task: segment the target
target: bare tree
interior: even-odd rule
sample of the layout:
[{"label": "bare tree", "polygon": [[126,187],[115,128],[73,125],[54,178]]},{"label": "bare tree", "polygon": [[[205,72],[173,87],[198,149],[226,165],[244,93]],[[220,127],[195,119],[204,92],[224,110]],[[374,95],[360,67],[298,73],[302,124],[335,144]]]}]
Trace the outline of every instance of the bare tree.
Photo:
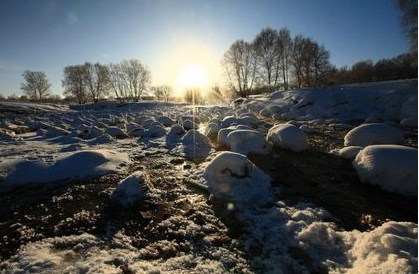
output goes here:
[{"label": "bare tree", "polygon": [[68,66],[64,68],[64,78],[62,81],[62,85],[65,89],[64,94],[66,96],[70,96],[76,98],[79,104],[87,103],[87,89],[85,84],[87,75],[86,67],[83,65],[76,65],[72,66]]},{"label": "bare tree", "polygon": [[135,59],[130,60],[125,60],[121,62],[120,67],[122,73],[126,88],[129,94],[131,99],[137,102],[141,99],[141,93],[147,89],[151,81],[151,73],[140,61]]},{"label": "bare tree", "polygon": [[261,79],[263,84],[270,86],[274,86],[277,84],[278,76],[278,60],[279,62],[278,53],[279,53],[276,49],[277,42],[278,38],[278,32],[271,28],[264,28],[255,38],[253,42],[255,50],[257,57],[258,69],[258,73]]},{"label": "bare tree", "polygon": [[111,87],[114,92],[116,98],[121,102],[128,100],[129,96],[128,83],[124,73],[123,73],[122,69],[121,64],[109,64],[108,68],[109,74],[109,83]]},{"label": "bare tree", "polygon": [[24,79],[24,83],[21,84],[21,90],[30,98],[36,100],[40,100],[44,99],[49,96],[50,92],[51,85],[48,81],[47,77],[45,73],[41,71],[35,71],[25,70],[22,75]]},{"label": "bare tree", "polygon": [[85,78],[87,90],[89,91],[89,94],[93,101],[95,103],[109,94],[109,89],[110,83],[109,76],[109,72],[107,67],[98,63],[93,64],[88,62],[87,61],[84,65],[86,73],[86,77]]},{"label": "bare tree", "polygon": [[325,75],[331,68],[330,61],[329,63],[330,56],[329,52],[325,48],[324,46],[320,46],[317,42],[310,38],[305,38],[301,35],[297,35],[294,39],[293,46],[292,63],[294,70],[294,74],[297,81],[298,87],[305,86],[309,87],[312,86],[317,86],[321,84],[325,81]]},{"label": "bare tree", "polygon": [[203,98],[201,92],[201,90],[197,87],[193,88],[189,88],[185,90],[184,97],[185,101],[190,103],[193,104],[199,104],[203,103]]},{"label": "bare tree", "polygon": [[296,78],[298,87],[302,87],[302,73],[303,69],[304,53],[304,39],[302,35],[298,35],[294,37],[293,45],[292,58],[292,62],[294,77]]},{"label": "bare tree", "polygon": [[151,88],[158,101],[163,100],[166,102],[168,102],[171,94],[171,87],[168,85],[162,85],[158,86],[155,86]]},{"label": "bare tree", "polygon": [[244,97],[248,95],[252,88],[254,84],[256,76],[256,56],[254,48],[252,45],[242,40],[238,40],[232,44],[228,50],[224,55],[222,63],[225,70],[227,76],[230,89],[239,96]]},{"label": "bare tree", "polygon": [[402,13],[401,21],[401,25],[410,41],[411,50],[417,52],[418,44],[418,0],[395,0],[396,3],[399,9]]},{"label": "bare tree", "polygon": [[[281,28],[278,33],[278,37],[276,47],[278,54],[279,61],[277,61],[277,71],[281,68],[282,74],[282,78],[285,91],[288,90],[289,82],[289,69],[291,61],[290,60],[292,55],[293,45],[291,36],[290,31],[286,28]],[[278,75],[278,73],[275,74]]]}]

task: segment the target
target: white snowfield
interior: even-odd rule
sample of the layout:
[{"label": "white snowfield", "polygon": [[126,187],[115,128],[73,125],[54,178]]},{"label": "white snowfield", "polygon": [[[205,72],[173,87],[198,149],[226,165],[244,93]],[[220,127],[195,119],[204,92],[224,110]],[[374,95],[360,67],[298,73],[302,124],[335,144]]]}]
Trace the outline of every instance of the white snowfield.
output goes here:
[{"label": "white snowfield", "polygon": [[360,151],[353,162],[353,165],[357,172],[362,182],[364,182],[379,186],[384,189],[390,191],[410,195],[418,195],[418,153],[417,149],[395,145],[373,145],[367,147]]},{"label": "white snowfield", "polygon": [[365,147],[370,145],[387,144],[404,144],[404,135],[403,131],[396,127],[380,123],[373,123],[371,124],[364,124],[357,127],[349,131],[345,137],[344,142],[345,146],[358,146]]},{"label": "white snowfield", "polygon": [[[8,273],[121,273],[120,266],[125,265],[137,273],[261,273],[311,273],[416,273],[418,260],[418,229],[415,223],[389,221],[367,232],[345,231],[332,221],[334,217],[325,210],[315,205],[301,203],[291,206],[273,197],[281,188],[271,184],[271,178],[247,158],[246,153],[266,153],[266,142],[279,147],[296,151],[307,150],[306,134],[311,134],[315,124],[328,124],[332,127],[347,129],[366,120],[370,123],[380,123],[386,131],[359,133],[359,127],[349,139],[361,142],[369,138],[374,140],[339,150],[339,154],[350,159],[355,158],[353,165],[362,180],[387,190],[410,195],[417,195],[417,149],[393,145],[369,145],[377,142],[376,138],[387,138],[385,142],[399,143],[400,133],[393,124],[417,128],[417,82],[413,80],[297,90],[254,96],[245,99],[241,109],[213,106],[196,109],[194,117],[190,107],[180,104],[149,102],[120,104],[116,102],[102,102],[90,105],[72,106],[70,110],[62,107],[3,102],[11,112],[0,113],[0,187],[32,183],[42,183],[89,178],[113,172],[126,171],[136,158],[147,157],[148,153],[167,153],[186,158],[185,162],[199,158],[203,163],[195,163],[184,178],[207,189],[214,201],[223,203],[240,222],[243,234],[229,244],[214,245],[205,238],[178,243],[174,240],[160,240],[142,248],[133,247],[130,237],[121,231],[114,235],[102,237],[86,234],[48,238],[23,245],[11,259],[0,261],[0,268]],[[196,193],[185,199],[211,223],[199,224],[178,213],[158,223],[157,229],[179,233],[186,239],[197,239],[196,235],[207,235],[221,222],[203,194]],[[146,171],[132,174],[120,182],[110,198],[124,206],[140,202],[151,195],[158,195],[157,186]],[[261,120],[248,112],[253,111],[273,119],[292,120],[289,124],[274,125],[267,133],[259,128]],[[218,144],[243,154],[228,151],[218,152],[213,148]],[[21,134],[14,131],[28,128],[32,132]]]},{"label": "white snowfield", "polygon": [[39,183],[56,182],[61,180],[76,179],[78,180],[90,177],[95,177],[109,173],[117,172],[120,168],[120,166],[128,164],[130,161],[127,154],[123,153],[119,153],[109,150],[87,150],[83,151],[66,153],[57,156],[57,160],[52,164],[48,164],[40,160],[31,161],[25,160],[13,160],[0,163],[0,172],[6,175],[0,185],[7,186],[31,183]]}]

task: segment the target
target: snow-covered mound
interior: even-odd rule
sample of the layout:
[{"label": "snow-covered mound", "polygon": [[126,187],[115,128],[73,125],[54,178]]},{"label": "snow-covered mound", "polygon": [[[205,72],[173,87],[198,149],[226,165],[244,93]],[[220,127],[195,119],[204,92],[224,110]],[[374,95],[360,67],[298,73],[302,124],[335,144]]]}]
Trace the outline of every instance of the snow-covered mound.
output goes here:
[{"label": "snow-covered mound", "polygon": [[339,150],[338,155],[346,159],[354,159],[357,155],[363,148],[364,147],[356,146],[347,146],[349,147],[345,147]]},{"label": "snow-covered mound", "polygon": [[184,156],[189,159],[200,160],[204,159],[208,156],[211,151],[212,147],[210,142],[208,138],[197,130],[191,129],[180,139],[181,144],[177,146],[174,150],[175,153],[180,154]]},{"label": "snow-covered mound", "polygon": [[302,130],[295,126],[290,124],[281,124],[273,126],[268,132],[267,140],[273,144],[271,145],[290,150],[297,152],[299,152],[307,149],[308,147],[306,140],[305,134]]},{"label": "snow-covered mound", "polygon": [[380,123],[373,123],[371,124],[364,124],[357,127],[351,130],[346,134],[344,142],[345,146],[360,146],[365,147],[370,145],[387,144],[404,144],[404,135],[403,131],[395,127],[388,125]]},{"label": "snow-covered mound", "polygon": [[250,153],[259,154],[268,154],[269,152],[268,144],[263,135],[257,131],[253,130],[235,130],[228,134],[225,142],[232,152],[234,152],[246,155]]},{"label": "snow-covered mound", "polygon": [[395,81],[355,84],[347,85],[293,90],[287,91],[278,91],[268,95],[261,95],[249,96],[242,104],[243,107],[270,117],[275,116],[287,120],[303,120],[324,119],[324,121],[334,119],[336,123],[355,120],[383,121],[387,121],[391,120],[400,122],[407,118],[411,118],[408,123],[412,125],[415,118],[417,122],[418,113],[417,109],[418,105],[418,84],[417,80],[403,80],[399,81]]},{"label": "snow-covered mound", "polygon": [[209,138],[214,139],[218,136],[218,132],[219,132],[221,128],[219,124],[213,122],[209,122],[211,123],[208,123],[205,129],[205,135]]},{"label": "snow-covered mound", "polygon": [[206,168],[203,176],[207,183],[210,193],[216,198],[227,203],[230,202],[235,205],[246,206],[265,204],[270,201],[270,177],[257,167],[244,155],[231,152],[222,152],[213,159]]},{"label": "snow-covered mound", "polygon": [[119,203],[124,206],[131,205],[139,201],[146,199],[154,188],[149,179],[143,172],[137,171],[132,174],[118,183],[118,185],[115,190],[111,193],[110,199],[115,201]]},{"label": "snow-covered mound", "polygon": [[235,130],[236,130],[236,127],[232,126],[231,127],[225,128],[223,128],[218,131],[217,140],[218,144],[224,146],[228,146],[227,142],[226,141],[228,134],[229,134]]},{"label": "snow-covered mound", "polygon": [[77,152],[65,153],[52,164],[48,164],[40,160],[33,161],[23,160],[7,161],[0,164],[0,173],[6,174],[1,184],[5,186],[20,185],[30,183],[44,183],[70,179],[79,179],[104,175],[104,174],[116,172],[120,169],[120,165],[125,164],[129,162],[128,155],[124,153],[121,153],[109,150],[86,150]]},{"label": "snow-covered mound", "polygon": [[362,182],[369,183],[373,185],[377,185],[386,190],[409,195],[418,195],[418,153],[417,149],[396,145],[372,145],[374,146],[369,146],[360,151],[353,162],[353,165],[357,172]]}]

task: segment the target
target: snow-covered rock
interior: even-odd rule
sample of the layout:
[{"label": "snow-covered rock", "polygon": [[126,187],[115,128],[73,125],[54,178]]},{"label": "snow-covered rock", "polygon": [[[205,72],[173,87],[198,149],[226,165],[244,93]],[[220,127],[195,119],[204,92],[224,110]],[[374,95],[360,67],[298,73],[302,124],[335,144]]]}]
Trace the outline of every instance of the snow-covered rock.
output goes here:
[{"label": "snow-covered rock", "polygon": [[303,131],[297,127],[293,125],[289,124],[279,124],[274,126],[268,131],[267,140],[273,144],[271,145],[278,147],[291,150],[296,152],[305,151],[308,147],[305,135]]},{"label": "snow-covered rock", "polygon": [[90,145],[97,145],[106,144],[110,143],[114,141],[114,138],[108,134],[104,134],[100,136],[98,136],[98,137],[88,141],[87,143]]},{"label": "snow-covered rock", "polygon": [[183,120],[182,125],[182,127],[186,130],[198,129],[199,126],[191,120],[187,119],[189,120]]},{"label": "snow-covered rock", "polygon": [[233,203],[234,206],[245,207],[251,207],[254,205],[260,205],[265,204],[270,201],[271,197],[270,188],[270,177],[256,166],[244,155],[231,152],[222,152],[213,159],[206,168],[203,176],[207,183],[210,193],[216,198],[227,203]]},{"label": "snow-covered rock", "polygon": [[400,124],[401,126],[414,127],[418,128],[418,119],[416,118],[406,118],[402,120],[401,119]]},{"label": "snow-covered rock", "polygon": [[49,127],[44,133],[44,137],[49,138],[51,138],[66,135],[70,134],[70,132],[66,130],[59,127],[53,126]]},{"label": "snow-covered rock", "polygon": [[148,129],[141,133],[138,133],[139,137],[148,138],[156,138],[160,137],[165,136],[166,132],[165,128],[160,124],[158,123],[154,123],[150,125]]},{"label": "snow-covered rock", "polygon": [[185,133],[185,131],[180,125],[176,124],[172,125],[170,129],[168,134],[171,135],[181,135]]},{"label": "snow-covered rock", "polygon": [[219,125],[211,122],[212,123],[208,123],[205,129],[205,135],[210,138],[216,138],[218,135],[219,130],[221,129]]},{"label": "snow-covered rock", "polygon": [[80,179],[88,177],[94,177],[103,175],[109,173],[117,172],[122,164],[126,164],[130,162],[127,154],[104,149],[102,150],[88,150],[69,153],[64,154],[60,157],[52,164],[48,164],[40,160],[33,161],[23,160],[7,161],[0,164],[0,172],[6,174],[5,179],[0,183],[5,186],[20,185],[30,183],[44,183],[70,179]]},{"label": "snow-covered rock", "polygon": [[238,123],[238,119],[234,116],[229,116],[225,117],[222,121],[222,128],[226,128],[232,125],[233,124],[234,124]]},{"label": "snow-covered rock", "polygon": [[229,133],[225,141],[230,150],[234,152],[246,155],[250,153],[259,154],[269,154],[269,149],[268,144],[263,135],[257,131],[253,130],[236,130]]},{"label": "snow-covered rock", "polygon": [[377,185],[386,190],[409,195],[418,195],[418,153],[417,149],[396,145],[373,145],[367,147],[360,151],[353,162],[353,165],[357,172],[361,181],[374,185]]},{"label": "snow-covered rock", "polygon": [[302,125],[299,127],[303,132],[308,133],[313,133],[317,131],[316,129],[307,125]]},{"label": "snow-covered rock", "polygon": [[236,130],[236,127],[229,127],[227,128],[223,128],[219,130],[217,137],[217,141],[219,145],[225,146],[229,145],[226,143],[226,139],[229,133],[234,132],[232,131]]},{"label": "snow-covered rock", "polygon": [[346,159],[354,159],[357,155],[363,148],[364,147],[356,146],[349,146],[343,148],[338,151],[338,155]]},{"label": "snow-covered rock", "polygon": [[370,145],[387,144],[404,144],[404,135],[403,131],[395,127],[388,125],[380,123],[374,123],[372,124],[364,124],[357,127],[351,130],[346,134],[344,142],[345,146],[360,146],[365,147]]},{"label": "snow-covered rock", "polygon": [[137,171],[132,174],[126,178],[119,182],[115,190],[111,193],[110,199],[119,203],[124,206],[128,206],[140,201],[146,199],[154,188],[149,179],[143,172]]},{"label": "snow-covered rock", "polygon": [[170,118],[166,116],[159,116],[157,119],[157,121],[163,125],[163,126],[167,127],[171,126],[176,122],[174,121]]},{"label": "snow-covered rock", "polygon": [[123,130],[118,127],[114,126],[112,126],[107,128],[106,127],[105,133],[111,136],[111,137],[118,138],[125,138],[129,137]]},{"label": "snow-covered rock", "polygon": [[197,130],[192,129],[187,132],[181,139],[182,148],[182,154],[184,154],[186,158],[193,159],[203,159],[207,157],[210,152],[212,147],[208,138]]},{"label": "snow-covered rock", "polygon": [[126,130],[129,135],[129,132],[136,129],[141,127],[138,123],[132,122],[128,123],[126,125]]}]

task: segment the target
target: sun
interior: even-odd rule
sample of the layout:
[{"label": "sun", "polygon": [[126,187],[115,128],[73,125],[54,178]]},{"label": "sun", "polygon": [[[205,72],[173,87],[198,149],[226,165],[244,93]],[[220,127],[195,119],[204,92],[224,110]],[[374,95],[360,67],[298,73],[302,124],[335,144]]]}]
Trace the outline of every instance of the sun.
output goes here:
[{"label": "sun", "polygon": [[206,87],[207,89],[208,84],[208,78],[207,74],[203,68],[197,65],[193,64],[188,64],[181,70],[178,77],[178,81],[179,89],[182,91],[192,88],[200,88],[203,92]]}]

